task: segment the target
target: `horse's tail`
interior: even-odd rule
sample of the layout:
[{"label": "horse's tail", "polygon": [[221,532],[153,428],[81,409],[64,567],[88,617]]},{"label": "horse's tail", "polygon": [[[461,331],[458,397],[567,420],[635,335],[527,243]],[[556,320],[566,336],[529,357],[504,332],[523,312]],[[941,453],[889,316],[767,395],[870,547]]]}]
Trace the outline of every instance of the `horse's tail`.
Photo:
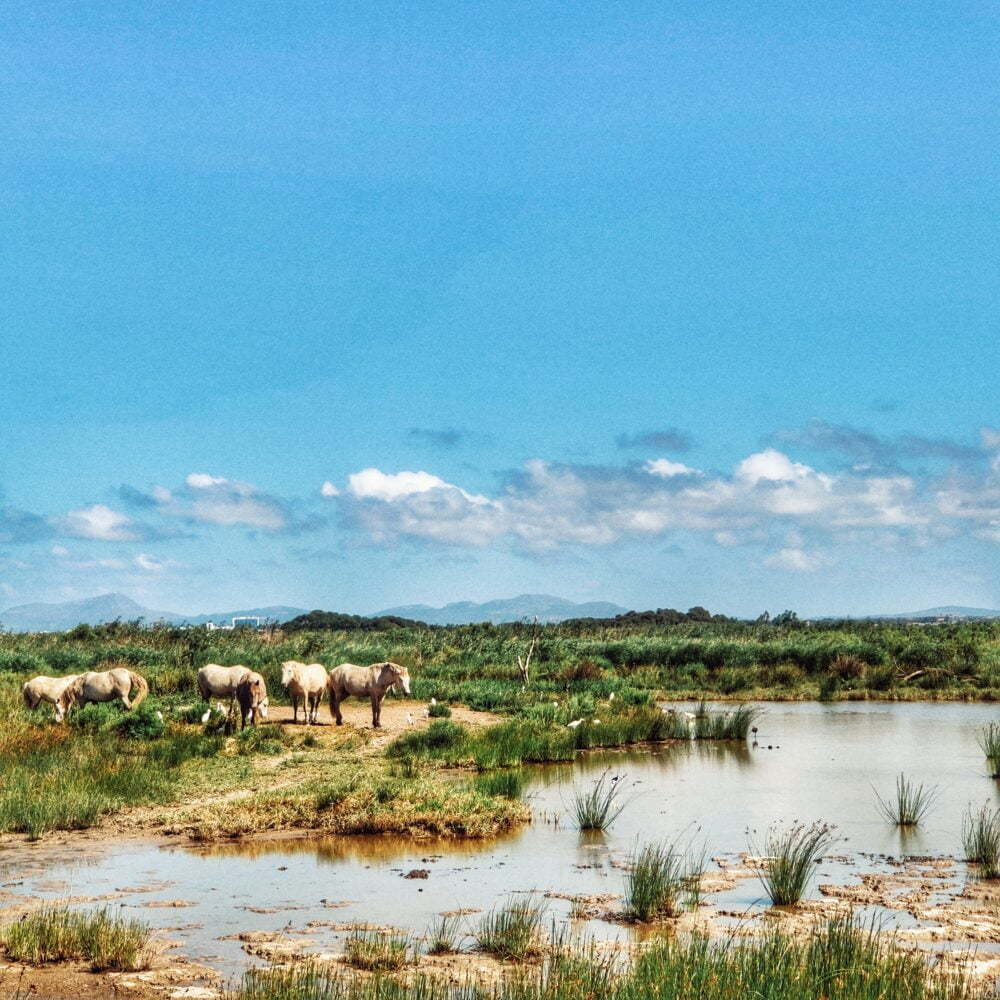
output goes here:
[{"label": "horse's tail", "polygon": [[28,709],[32,709],[36,708],[39,700],[35,695],[31,687],[30,682],[26,682],[22,687],[22,696],[25,704]]},{"label": "horse's tail", "polygon": [[149,689],[148,683],[144,677],[128,669],[128,672],[133,688],[138,691],[137,695],[131,698],[132,709],[136,708],[145,698],[148,695]]}]

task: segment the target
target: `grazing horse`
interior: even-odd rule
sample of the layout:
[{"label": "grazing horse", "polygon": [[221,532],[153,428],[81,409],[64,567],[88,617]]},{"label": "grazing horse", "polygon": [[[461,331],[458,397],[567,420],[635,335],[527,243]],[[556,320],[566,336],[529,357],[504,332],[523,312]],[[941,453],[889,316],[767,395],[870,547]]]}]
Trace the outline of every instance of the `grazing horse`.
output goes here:
[{"label": "grazing horse", "polygon": [[380,717],[381,703],[387,691],[398,684],[406,695],[410,694],[408,669],[392,662],[382,662],[365,667],[344,663],[332,669],[327,682],[331,714],[335,717],[337,725],[342,725],[340,702],[348,696],[370,696],[373,728],[380,728]]},{"label": "grazing horse", "polygon": [[[59,700],[64,714],[72,707],[93,703],[102,703],[120,699],[125,709],[130,710],[138,706],[146,696],[149,690],[147,681],[140,675],[126,668],[115,668],[102,672],[88,672],[77,676],[65,689]],[[130,697],[134,689],[136,693],[134,697]]]},{"label": "grazing horse", "polygon": [[65,714],[65,709],[60,699],[68,685],[75,681],[79,675],[69,675],[62,677],[36,676],[25,683],[22,687],[22,696],[26,707],[32,710],[38,707],[41,701],[45,701],[53,705],[56,723],[62,722]]},{"label": "grazing horse", "polygon": [[198,671],[197,678],[197,684],[200,695],[207,702],[212,697],[228,700],[231,706],[236,694],[237,686],[246,674],[251,673],[248,667],[240,665],[232,666],[222,666],[215,664],[207,664]]},{"label": "grazing horse", "polygon": [[241,713],[241,730],[246,727],[248,716],[251,725],[255,725],[259,714],[260,719],[266,719],[269,705],[265,681],[259,673],[247,670],[236,686],[235,696]]},{"label": "grazing horse", "polygon": [[290,693],[293,705],[293,723],[297,722],[297,714],[300,701],[303,705],[306,726],[317,722],[318,708],[327,683],[327,669],[320,663],[304,664],[297,661],[287,661],[282,663],[281,685]]}]

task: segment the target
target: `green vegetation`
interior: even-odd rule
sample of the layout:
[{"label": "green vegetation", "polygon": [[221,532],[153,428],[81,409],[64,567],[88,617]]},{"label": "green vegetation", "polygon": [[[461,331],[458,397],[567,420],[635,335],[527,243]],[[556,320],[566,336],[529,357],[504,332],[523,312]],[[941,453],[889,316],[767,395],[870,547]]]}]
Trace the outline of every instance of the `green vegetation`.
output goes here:
[{"label": "green vegetation", "polygon": [[611,826],[624,809],[626,804],[622,799],[623,788],[619,776],[612,776],[609,769],[604,771],[588,791],[574,789],[574,814],[579,829],[603,831]]},{"label": "green vegetation", "polygon": [[127,920],[113,916],[108,909],[92,911],[75,911],[63,906],[54,906],[32,912],[0,929],[0,942],[7,957],[14,961],[36,964],[70,960],[86,960],[94,971],[114,970],[133,971],[149,968],[149,943],[151,931],[148,925],[136,920]]},{"label": "green vegetation", "polygon": [[450,707],[444,703],[435,702],[428,707],[428,716],[431,718],[450,718],[452,713]]},{"label": "green vegetation", "polygon": [[527,897],[509,903],[488,913],[481,921],[476,937],[476,944],[479,949],[500,959],[518,961],[542,953],[542,923],[545,913],[544,902]]},{"label": "green vegetation", "polygon": [[761,849],[751,844],[751,850],[758,855],[757,873],[773,905],[787,906],[797,904],[804,894],[812,877],[817,863],[834,842],[832,825],[817,823],[808,825],[797,822],[786,829],[774,824],[768,829]]},{"label": "green vegetation", "polygon": [[527,779],[523,770],[519,768],[511,768],[490,772],[484,772],[476,776],[473,783],[474,788],[485,795],[502,797],[509,799],[520,799],[523,794]]},{"label": "green vegetation", "polygon": [[637,850],[629,859],[625,890],[625,916],[633,920],[648,921],[661,917],[673,917],[679,915],[684,905],[696,902],[704,858],[691,852],[690,845],[682,846],[679,840],[669,843],[650,843]]},{"label": "green vegetation", "polygon": [[460,932],[460,918],[455,915],[442,915],[432,926],[427,934],[427,953],[433,955],[450,954],[457,952]]},{"label": "green vegetation", "polygon": [[397,971],[407,964],[411,944],[408,936],[378,930],[358,929],[351,932],[345,943],[345,962],[355,968],[376,972]]},{"label": "green vegetation", "polygon": [[990,879],[1000,878],[1000,810],[994,810],[985,805],[976,812],[970,807],[962,822],[962,839],[964,852],[968,861],[977,865],[977,873],[981,878]]},{"label": "green vegetation", "polygon": [[932,968],[921,953],[899,949],[891,938],[847,920],[835,920],[800,938],[774,927],[753,938],[733,937],[719,944],[699,935],[658,938],[629,962],[588,948],[575,951],[549,946],[544,961],[533,967],[519,970],[491,985],[470,981],[457,986],[448,979],[418,972],[403,979],[391,976],[365,976],[316,963],[246,972],[240,987],[225,1000],[493,1000],[685,1000],[746,1000],[749,996],[777,1000],[814,1000],[818,997],[851,1000],[984,1000],[988,992],[948,966]]},{"label": "green vegetation", "polygon": [[1000,777],[1000,723],[992,722],[981,730],[978,739],[979,744],[986,759],[989,768],[990,776],[995,778]]},{"label": "green vegetation", "polygon": [[937,795],[937,788],[928,788],[921,784],[915,784],[907,779],[904,774],[900,774],[896,779],[895,797],[891,799],[883,799],[876,789],[875,796],[880,811],[891,824],[905,827],[918,825],[926,814]]}]

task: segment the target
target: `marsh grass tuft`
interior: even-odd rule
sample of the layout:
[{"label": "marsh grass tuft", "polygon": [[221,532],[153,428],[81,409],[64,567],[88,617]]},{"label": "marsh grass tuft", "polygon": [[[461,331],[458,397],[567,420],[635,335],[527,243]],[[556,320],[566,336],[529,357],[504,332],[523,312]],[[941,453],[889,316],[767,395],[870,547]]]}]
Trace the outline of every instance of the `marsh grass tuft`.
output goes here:
[{"label": "marsh grass tuft", "polygon": [[994,810],[985,805],[975,812],[971,806],[962,821],[962,839],[964,852],[968,861],[978,866],[977,873],[981,878],[990,879],[1000,878],[1000,810]]},{"label": "marsh grass tuft", "polygon": [[138,971],[149,967],[150,959],[149,942],[151,933],[149,925],[136,920],[126,920],[112,915],[108,909],[89,911],[76,911],[64,906],[50,906],[28,914],[1,929],[0,936],[4,951],[10,959],[31,964],[83,959],[89,962],[92,970]]},{"label": "marsh grass tuft", "polygon": [[906,827],[918,825],[924,817],[938,794],[938,789],[911,782],[901,773],[896,780],[895,798],[886,800],[873,789],[880,812],[891,823],[897,826]]},{"label": "marsh grass tuft", "polygon": [[541,954],[543,942],[541,930],[545,911],[544,902],[529,897],[513,901],[489,913],[482,919],[475,939],[479,949],[501,959],[510,960],[520,960]]},{"label": "marsh grass tuft", "polygon": [[345,943],[345,962],[355,968],[376,972],[386,972],[397,971],[405,967],[409,960],[411,944],[410,938],[404,934],[359,928],[351,932]]},{"label": "marsh grass tuft", "polygon": [[457,952],[461,926],[460,918],[456,915],[441,915],[432,925],[428,931],[426,936],[428,944],[427,950],[430,955],[451,954]]},{"label": "marsh grass tuft", "polygon": [[796,823],[786,829],[776,825],[769,827],[761,847],[751,844],[751,851],[758,856],[757,874],[773,904],[784,906],[797,904],[804,895],[818,862],[834,842],[833,825],[818,823],[808,825]]},{"label": "marsh grass tuft", "polygon": [[625,890],[625,913],[628,918],[645,922],[660,917],[673,917],[679,915],[686,904],[697,904],[704,855],[693,854],[689,845],[683,845],[677,840],[669,843],[650,843],[637,850],[629,859]]},{"label": "marsh grass tuft", "polygon": [[610,769],[606,769],[588,791],[574,789],[574,814],[579,830],[607,830],[621,814],[627,803],[623,800],[624,783],[618,775],[612,776]]},{"label": "marsh grass tuft", "polygon": [[452,714],[450,707],[446,704],[439,702],[428,706],[428,718],[450,718]]},{"label": "marsh grass tuft", "polygon": [[1000,723],[991,722],[980,731],[978,738],[979,745],[987,761],[991,777],[995,778],[1000,777]]},{"label": "marsh grass tuft", "polygon": [[523,794],[527,781],[524,771],[518,767],[491,772],[485,772],[477,775],[473,782],[473,787],[482,794],[510,799],[520,799]]}]

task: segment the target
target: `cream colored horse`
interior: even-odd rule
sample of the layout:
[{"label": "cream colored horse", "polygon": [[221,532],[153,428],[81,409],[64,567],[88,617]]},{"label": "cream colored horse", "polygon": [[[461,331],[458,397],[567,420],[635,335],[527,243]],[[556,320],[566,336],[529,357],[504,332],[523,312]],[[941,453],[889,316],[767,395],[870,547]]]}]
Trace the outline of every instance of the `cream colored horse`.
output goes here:
[{"label": "cream colored horse", "polygon": [[394,686],[400,686],[406,695],[410,695],[409,675],[406,667],[387,661],[363,667],[345,663],[331,669],[327,683],[329,694],[331,714],[335,717],[337,726],[343,723],[339,702],[349,696],[370,696],[373,728],[380,728],[380,717],[381,703],[387,691]]},{"label": "cream colored horse", "polygon": [[60,699],[69,685],[81,675],[69,675],[62,677],[36,676],[25,683],[22,687],[22,697],[27,708],[34,710],[43,700],[53,705],[56,722],[62,722],[65,714],[65,709]]},{"label": "cream colored horse", "polygon": [[[91,703],[102,703],[120,699],[125,709],[130,710],[138,706],[147,695],[149,690],[147,681],[140,675],[127,668],[115,668],[102,672],[87,672],[76,677],[66,688],[60,699],[65,714],[70,708]],[[136,693],[132,698],[133,688]]]},{"label": "cream colored horse", "polygon": [[198,671],[197,678],[197,685],[200,694],[205,701],[209,701],[211,697],[215,697],[227,700],[231,703],[235,697],[238,684],[250,670],[245,666],[241,665],[229,666],[221,666],[217,664],[207,664]]},{"label": "cream colored horse", "polygon": [[318,710],[327,683],[328,675],[325,667],[320,663],[306,664],[296,661],[287,661],[282,663],[281,683],[291,697],[293,705],[293,723],[297,722],[297,715],[299,704],[303,705],[306,725],[315,724],[317,720]]}]

